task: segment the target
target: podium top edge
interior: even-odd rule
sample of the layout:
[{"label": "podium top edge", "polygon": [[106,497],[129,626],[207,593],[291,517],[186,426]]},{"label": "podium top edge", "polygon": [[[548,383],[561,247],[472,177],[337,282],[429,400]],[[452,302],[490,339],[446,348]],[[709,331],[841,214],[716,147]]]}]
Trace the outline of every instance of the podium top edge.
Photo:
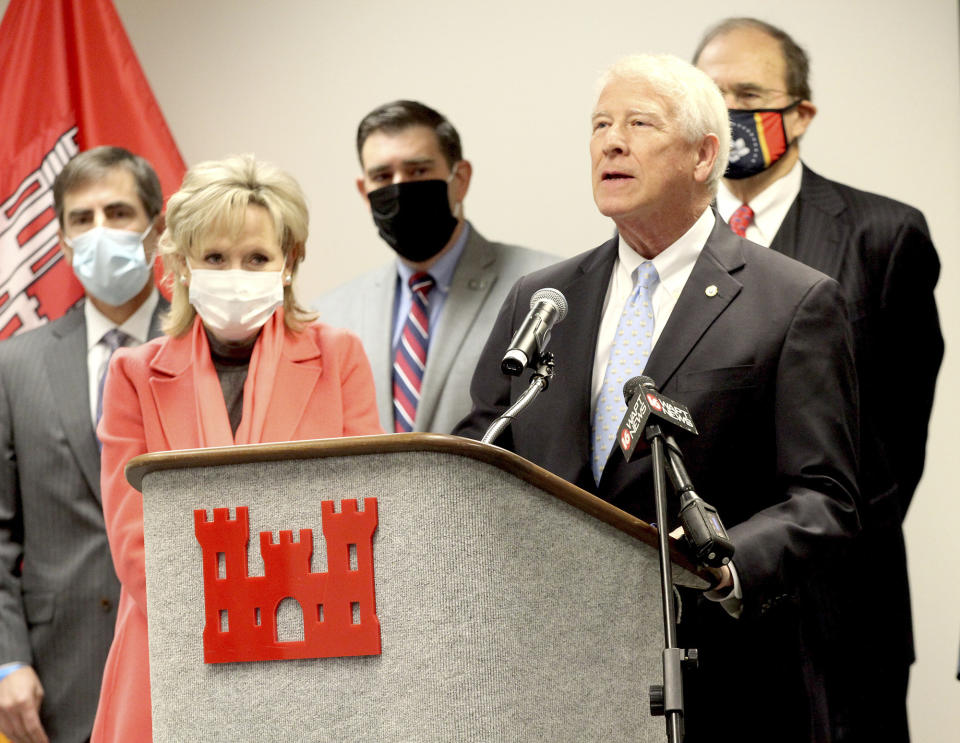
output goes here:
[{"label": "podium top edge", "polygon": [[[131,459],[125,466],[126,480],[139,491],[146,475],[161,471],[242,464],[407,452],[435,452],[461,456],[490,464],[531,484],[656,549],[658,544],[656,528],[508,450],[467,438],[435,433],[406,433],[373,435],[275,443],[255,444],[147,453]],[[671,546],[672,562],[677,566],[695,575],[693,585],[698,588],[697,579],[706,580],[706,574],[675,546]],[[682,585],[688,581],[676,580]]]}]

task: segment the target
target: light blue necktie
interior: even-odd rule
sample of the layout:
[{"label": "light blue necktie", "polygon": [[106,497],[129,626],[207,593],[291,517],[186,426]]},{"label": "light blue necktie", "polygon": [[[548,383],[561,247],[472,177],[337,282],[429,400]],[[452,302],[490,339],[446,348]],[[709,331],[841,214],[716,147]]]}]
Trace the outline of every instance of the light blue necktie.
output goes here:
[{"label": "light blue necktie", "polygon": [[626,411],[626,406],[623,397],[623,385],[629,379],[642,373],[652,348],[654,317],[651,297],[659,278],[653,262],[645,261],[633,271],[634,287],[622,311],[593,419],[593,442],[592,465],[595,481],[599,483],[601,475],[614,443],[619,425]]}]

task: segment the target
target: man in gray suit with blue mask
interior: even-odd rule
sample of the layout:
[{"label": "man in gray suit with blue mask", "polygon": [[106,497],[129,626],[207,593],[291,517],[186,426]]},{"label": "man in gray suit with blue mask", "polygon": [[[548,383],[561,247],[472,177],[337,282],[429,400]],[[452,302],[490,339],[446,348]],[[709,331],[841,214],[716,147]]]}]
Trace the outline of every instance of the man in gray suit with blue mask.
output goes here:
[{"label": "man in gray suit with blue mask", "polygon": [[168,306],[153,284],[153,260],[162,223],[163,196],[156,173],[147,161],[119,147],[98,147],[75,156],[57,177],[53,189],[62,252],[84,288],[85,298],[59,320],[0,343],[0,730],[17,743],[76,742],[88,740],[97,705],[103,668],[113,634],[119,588],[108,547],[100,500],[100,460],[95,428],[101,410],[103,382],[111,353],[119,346],[139,344],[160,333],[159,315]]},{"label": "man in gray suit with blue mask", "polygon": [[397,259],[325,294],[314,304],[323,322],[348,328],[360,336],[373,367],[381,425],[389,432],[429,431],[447,433],[470,411],[469,382],[485,340],[508,290],[519,276],[557,261],[554,256],[487,240],[464,217],[463,204],[472,176],[472,164],[463,158],[459,134],[440,113],[417,101],[399,100],[378,107],[362,119],[357,131],[357,149],[362,171],[355,185],[368,204],[381,238],[395,251]]}]

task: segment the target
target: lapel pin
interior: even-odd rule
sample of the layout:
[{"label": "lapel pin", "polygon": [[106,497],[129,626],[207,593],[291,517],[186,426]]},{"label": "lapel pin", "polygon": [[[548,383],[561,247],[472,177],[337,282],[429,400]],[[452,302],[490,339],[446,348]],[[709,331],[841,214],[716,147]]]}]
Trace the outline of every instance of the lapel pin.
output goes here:
[{"label": "lapel pin", "polygon": [[711,285],[705,288],[705,293],[707,297],[713,297],[717,295],[718,289],[716,285]]}]

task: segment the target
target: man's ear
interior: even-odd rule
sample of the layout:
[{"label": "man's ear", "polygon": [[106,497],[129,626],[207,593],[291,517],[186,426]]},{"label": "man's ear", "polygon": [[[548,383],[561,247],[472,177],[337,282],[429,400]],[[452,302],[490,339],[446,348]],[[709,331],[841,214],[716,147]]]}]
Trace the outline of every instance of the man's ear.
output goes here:
[{"label": "man's ear", "polygon": [[798,138],[804,133],[815,116],[817,112],[816,106],[810,100],[803,100],[797,106],[792,117],[789,113],[785,118],[785,124],[787,128],[787,136],[790,141]]},{"label": "man's ear", "polygon": [[73,252],[69,245],[67,245],[65,235],[62,228],[58,228],[58,233],[57,231],[60,249],[68,265],[72,265]]},{"label": "man's ear", "polygon": [[719,153],[719,138],[714,134],[711,133],[704,136],[699,145],[697,151],[697,157],[694,172],[694,179],[700,183],[705,183],[709,178]]},{"label": "man's ear", "polygon": [[472,164],[467,160],[460,160],[456,165],[456,170],[453,178],[451,182],[452,198],[455,203],[462,203],[464,200],[468,191],[472,176]]},{"label": "man's ear", "polygon": [[358,191],[365,202],[369,205],[369,200],[366,189],[365,180],[362,176],[356,179],[356,186]]},{"label": "man's ear", "polygon": [[165,229],[165,214],[159,214],[154,220],[152,229],[145,239],[144,244],[148,262],[157,258],[158,254],[157,250],[160,236]]}]

